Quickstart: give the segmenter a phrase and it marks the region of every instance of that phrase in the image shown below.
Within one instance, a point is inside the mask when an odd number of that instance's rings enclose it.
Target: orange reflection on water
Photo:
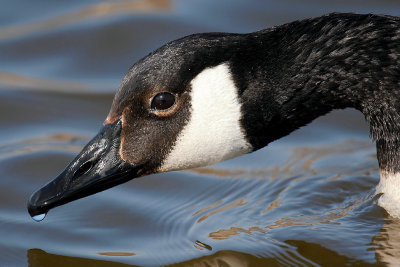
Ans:
[[[240,199],[225,205],[210,212],[201,217],[197,222],[199,223],[203,221],[211,216],[219,213],[233,208],[247,205],[249,203],[244,201],[244,197]],[[199,213],[198,211],[197,215]],[[216,204],[215,206],[217,206]]]
[[[266,228],[271,229],[284,227],[295,226],[310,226],[318,224],[335,224],[340,225],[340,223],[338,222],[334,222],[333,220],[339,219],[347,215],[348,215],[348,213],[344,211],[342,212],[337,212],[339,213],[331,212],[326,215],[318,216],[304,216],[289,218],[291,217],[285,217],[278,220],[272,225],[266,226]]]
[[[44,31],[52,30],[81,22],[86,20],[95,19],[124,14],[158,12],[167,10],[171,10],[172,3],[167,0],[143,0],[141,1],[118,1],[97,3],[84,7],[84,8],[47,19],[36,22],[30,22],[25,24],[0,28],[0,40],[15,38],[29,34],[33,34]]]
[[[204,175],[211,175],[219,177],[230,177],[242,175],[247,173],[246,172],[245,170],[237,169],[222,169],[206,167],[202,167],[204,168],[196,168],[188,170],[188,171],[193,172]]]
[[[261,212],[264,213],[265,213],[275,208],[279,207],[282,203],[280,200],[282,199],[282,196],[279,196],[276,200],[272,201],[268,207]]]
[[[27,139],[17,142],[7,144],[0,146],[3,151],[0,152],[0,156],[6,156],[15,155],[34,152],[38,151],[53,150],[60,150],[72,152],[79,152],[83,147],[79,145],[69,144],[78,140],[82,140],[87,141],[90,137],[69,134],[61,133],[59,134],[54,134],[41,137]]]
[[[110,256],[131,256],[136,255],[135,253],[127,252],[102,252],[98,253],[99,255]]]
[[[68,93],[81,93],[88,92],[95,93],[89,85],[82,83],[78,82],[66,81],[61,81],[42,79],[11,73],[4,72],[0,72],[0,85],[9,88],[16,89],[29,90],[34,89],[40,91],[53,91]]]
[[[347,215],[348,215],[347,211],[352,208],[349,207],[343,211],[337,213],[331,212],[329,214],[320,216],[302,216],[293,218],[287,217],[282,218],[278,220],[272,225],[267,226],[263,227],[255,226],[249,228],[235,227],[231,227],[228,229],[221,229],[215,232],[209,233],[209,237],[218,240],[227,239],[232,236],[236,236],[241,233],[250,234],[257,232],[264,234],[268,232],[271,229],[294,226],[310,226],[318,224],[335,224],[340,225],[340,223],[332,220],[339,219]]]
[[[350,139],[340,143],[336,146],[307,147],[299,147],[295,149],[292,154],[284,165],[286,167],[281,171],[286,173],[292,171],[294,166],[298,163],[302,163],[301,166],[302,169],[312,174],[319,173],[311,167],[315,162],[322,158],[326,158],[328,156],[347,154],[367,148],[369,148],[371,144],[368,142]]]
[[[286,161],[272,168],[253,169],[249,170],[239,168],[235,169],[233,168],[223,169],[212,167],[195,168],[186,171],[202,175],[226,178],[239,178],[248,177],[251,179],[261,179],[265,178],[272,179],[284,179],[282,178],[298,175],[299,171],[302,173],[306,172],[313,175],[318,173],[318,169],[314,169],[313,164],[329,156],[348,154],[364,149],[369,148],[371,144],[369,141],[362,141],[349,139],[334,146],[301,147],[295,148],[289,157]],[[331,178],[332,179],[337,179],[343,176],[344,172],[339,175]],[[376,155],[371,155],[371,157],[376,157]],[[275,205],[279,203],[274,203]]]
[[[209,233],[209,237],[219,240],[226,239],[234,235],[238,235],[241,233],[252,234],[252,232],[257,232],[264,233],[268,232],[268,230],[260,228],[261,227],[256,226],[246,229],[238,227],[232,227],[229,229],[222,229],[215,232],[213,232]]]
[[[222,203],[222,201],[218,201],[218,202],[212,204],[197,211],[193,214],[191,215],[194,216],[198,214],[206,211],[216,207]]]

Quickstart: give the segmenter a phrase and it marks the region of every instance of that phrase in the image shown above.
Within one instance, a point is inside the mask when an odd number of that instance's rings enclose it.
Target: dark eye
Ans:
[[[164,110],[168,109],[174,105],[175,103],[175,96],[172,94],[167,92],[163,92],[158,94],[157,94],[153,99],[151,103],[151,109],[156,110]]]

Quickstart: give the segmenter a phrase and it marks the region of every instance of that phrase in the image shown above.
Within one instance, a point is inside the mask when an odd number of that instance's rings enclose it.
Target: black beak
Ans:
[[[119,153],[122,124],[120,120],[112,124],[105,125],[100,131],[83,149],[80,153],[67,167],[59,176],[34,193],[29,199],[27,207],[29,212],[32,217],[44,214],[53,208],[67,203],[96,193],[125,182],[139,176],[141,170],[140,166],[125,162],[120,158]]]

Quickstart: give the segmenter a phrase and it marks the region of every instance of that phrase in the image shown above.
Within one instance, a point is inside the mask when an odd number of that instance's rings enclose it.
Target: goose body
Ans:
[[[196,34],[173,41],[161,47],[133,65],[124,78],[116,95],[104,126],[100,131],[58,177],[33,194],[28,203],[28,210],[32,216],[45,213],[52,208],[106,189],[134,178],[150,174],[209,165],[257,150],[301,127],[332,110],[352,107],[361,111],[370,125],[370,133],[377,146],[377,155],[381,176],[377,191],[382,194],[377,202],[393,216],[400,216],[400,18],[381,15],[336,14],[296,21],[269,29],[247,34],[215,33]]]

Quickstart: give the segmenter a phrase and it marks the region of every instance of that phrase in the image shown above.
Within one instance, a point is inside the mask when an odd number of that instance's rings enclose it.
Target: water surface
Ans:
[[[110,106],[114,93],[127,69],[137,60],[166,42],[191,33],[213,31],[248,32],[303,18],[339,11],[400,15],[400,5],[395,1],[280,1],[195,1],[142,0],[134,1],[74,1],[62,2],[5,0],[0,11],[0,172],[0,266],[157,266],[162,265],[185,266],[353,266],[400,265],[400,222],[390,217],[377,205],[374,190],[379,178],[375,147],[368,135],[368,128],[361,113],[350,109],[332,113],[257,152],[205,168],[154,175],[139,179],[50,211],[44,221],[36,224],[26,212],[26,202],[31,193],[56,176],[100,128]]]

